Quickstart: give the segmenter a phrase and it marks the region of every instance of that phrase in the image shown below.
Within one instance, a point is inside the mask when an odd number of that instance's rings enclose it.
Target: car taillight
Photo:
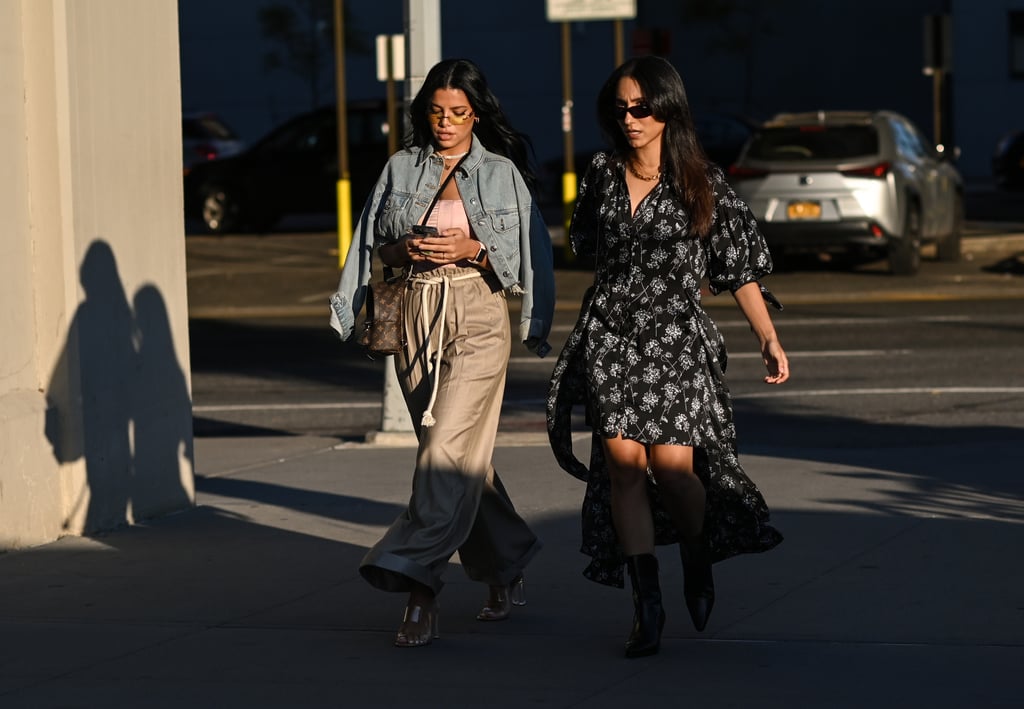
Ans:
[[[751,179],[765,176],[770,173],[768,170],[745,167],[734,165],[729,167],[728,173],[730,177],[734,179]]]
[[[841,174],[854,177],[883,178],[888,174],[891,167],[890,162],[883,162],[878,164],[866,167],[842,170]]]
[[[206,144],[199,144],[194,149],[196,155],[205,160],[212,160],[217,158],[217,150],[214,146]]]

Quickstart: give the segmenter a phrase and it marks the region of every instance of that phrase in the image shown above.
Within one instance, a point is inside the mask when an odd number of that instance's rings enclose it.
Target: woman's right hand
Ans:
[[[388,266],[397,268],[402,267],[417,260],[425,260],[416,247],[411,233],[406,233],[395,242],[380,247],[379,254],[382,261]]]

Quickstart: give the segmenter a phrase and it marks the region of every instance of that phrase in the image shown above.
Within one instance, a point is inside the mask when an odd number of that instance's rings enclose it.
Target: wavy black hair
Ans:
[[[690,213],[691,224],[698,235],[706,236],[711,226],[714,208],[714,193],[709,177],[711,164],[698,140],[682,79],[671,63],[661,57],[645,56],[630,59],[616,69],[602,86],[597,99],[597,115],[601,132],[622,161],[627,159],[632,150],[621,128],[621,123],[615,114],[616,98],[619,81],[627,77],[635,80],[655,119],[664,123],[661,151],[662,171],[669,178],[671,186]]]
[[[455,58],[441,61],[430,69],[423,83],[410,105],[409,116],[412,129],[405,141],[406,147],[424,147],[433,141],[433,133],[428,114],[434,92],[440,89],[459,89],[465,93],[473,110],[480,121],[474,124],[473,132],[488,150],[508,158],[515,164],[531,191],[536,187],[536,177],[531,167],[529,158],[532,151],[532,144],[528,137],[512,128],[500,105],[499,101],[489,87],[483,72],[471,60]]]

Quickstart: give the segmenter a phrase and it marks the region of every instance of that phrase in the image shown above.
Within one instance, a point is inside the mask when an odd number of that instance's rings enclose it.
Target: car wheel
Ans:
[[[237,202],[231,195],[229,191],[219,187],[213,187],[204,191],[202,206],[202,221],[209,232],[216,234],[223,234],[236,228],[239,222],[239,207]]]
[[[950,233],[936,245],[936,254],[939,261],[948,262],[959,262],[962,254],[962,232],[964,213],[963,198],[958,196],[954,205],[954,211]]]
[[[888,258],[891,271],[893,275],[913,275],[917,273],[920,267],[921,228],[920,215],[916,205],[909,205],[907,211],[906,220],[902,237],[890,243]]]

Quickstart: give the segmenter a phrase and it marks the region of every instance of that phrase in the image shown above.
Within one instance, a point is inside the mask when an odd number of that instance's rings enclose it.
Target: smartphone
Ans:
[[[412,233],[417,236],[437,236],[439,233],[436,227],[419,224],[412,225]],[[425,250],[421,249],[419,252],[428,257],[434,255],[434,251]]]

